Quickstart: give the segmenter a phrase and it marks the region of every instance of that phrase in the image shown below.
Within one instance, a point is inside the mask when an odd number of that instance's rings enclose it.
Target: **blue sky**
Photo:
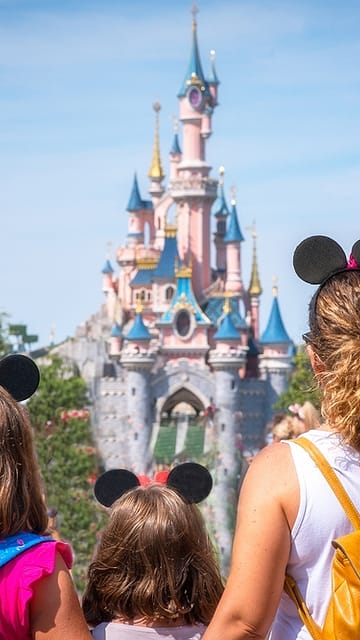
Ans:
[[[29,333],[39,333],[41,346],[48,343],[52,326],[57,341],[74,334],[75,327],[97,310],[102,302],[101,271],[106,255],[106,243],[112,242],[110,256],[114,267],[115,248],[124,241],[127,228],[126,207],[136,169],[142,196],[147,198],[148,174],[152,153],[154,122],[153,101],[161,102],[160,131],[162,161],[166,174],[168,153],[172,139],[172,116],[177,113],[177,94],[189,61],[191,37],[191,2],[183,0],[116,0],[0,0],[0,212],[2,223],[2,249],[0,253],[0,310],[10,314],[10,321],[27,323]],[[298,281],[292,270],[292,252],[297,243],[312,232],[335,237],[348,253],[360,235],[359,214],[360,192],[360,3],[353,1],[199,0],[198,31],[200,52],[205,72],[209,70],[209,50],[216,49],[216,68],[221,84],[207,156],[216,177],[219,165],[225,165],[225,190],[229,202],[231,185],[236,185],[240,226],[246,239],[242,246],[243,278],[248,287],[252,247],[250,232],[245,229],[256,220],[260,277],[264,292],[261,303],[261,323],[264,330],[272,302],[272,275],[278,278],[280,308],[289,334],[297,342],[306,327],[306,308],[313,288]]]

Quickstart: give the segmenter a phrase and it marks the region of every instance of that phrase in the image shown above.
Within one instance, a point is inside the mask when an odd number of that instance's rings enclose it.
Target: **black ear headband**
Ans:
[[[33,360],[27,356],[20,354],[11,354],[0,360],[0,385],[7,390],[16,401],[22,401],[28,399],[36,390],[39,384],[40,378],[39,369]]]
[[[212,488],[212,478],[208,470],[200,464],[192,462],[187,462],[174,467],[170,472],[160,472],[154,477],[154,482],[159,482],[174,489],[186,500],[190,503],[198,503],[205,499],[209,494]],[[97,500],[105,507],[110,507],[114,502],[128,491],[141,485],[145,486],[151,483],[150,479],[144,476],[137,477],[133,472],[125,469],[112,469],[102,474],[97,480],[94,487],[94,493]]]
[[[360,239],[353,245],[349,260],[347,260],[345,253],[339,244],[334,240],[326,236],[319,235],[315,235],[304,240],[295,248],[293,259],[293,265],[296,273],[302,280],[308,283],[322,285],[331,277],[337,274],[350,270],[360,270]]]

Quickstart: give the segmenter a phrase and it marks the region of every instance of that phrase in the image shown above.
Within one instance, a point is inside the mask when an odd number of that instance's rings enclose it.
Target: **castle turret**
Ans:
[[[261,336],[260,342],[263,352],[261,356],[259,365],[261,378],[270,382],[269,391],[271,397],[269,400],[269,408],[274,403],[279,395],[285,391],[288,385],[288,379],[292,366],[293,344],[289,337],[284,325],[281,314],[278,299],[278,288],[275,284],[273,287],[273,299],[271,311],[267,325],[265,330]],[[268,420],[272,416],[270,410]]]
[[[238,482],[241,465],[241,455],[239,450],[240,436],[240,418],[239,387],[240,383],[239,370],[245,367],[246,349],[241,346],[241,337],[231,320],[229,300],[225,300],[224,316],[221,324],[214,338],[217,347],[209,352],[209,364],[214,372],[215,405],[216,409],[214,422],[216,433],[214,446],[216,447],[217,461],[211,502],[215,516],[216,528],[215,536],[221,553],[222,568],[225,576],[229,567],[231,553],[232,535],[235,524]]]
[[[179,141],[178,130],[178,119],[174,116],[174,135],[170,152],[170,180],[176,178],[178,171],[178,166],[181,160],[182,153]]]
[[[236,207],[235,193],[233,191],[233,194],[227,230],[224,240],[226,247],[226,263],[227,267],[226,280],[226,290],[241,295],[243,292],[243,286],[241,276],[241,249],[240,244],[244,239],[240,229]]]
[[[128,421],[129,437],[130,456],[132,461],[133,470],[137,473],[147,473],[151,464],[151,454],[149,448],[151,438],[152,426],[150,372],[156,356],[150,351],[150,343],[152,336],[142,318],[142,309],[139,304],[133,324],[130,330],[124,337],[125,343],[121,353],[121,365],[127,371],[126,382],[126,394]]]
[[[216,230],[214,234],[214,241],[216,253],[216,267],[218,275],[223,279],[225,279],[226,273],[226,245],[224,240],[226,233],[226,220],[229,212],[224,193],[224,181],[223,177],[225,172],[224,167],[220,167],[219,171],[220,177],[219,184],[220,192],[218,200],[215,204],[218,205],[214,215],[216,220]]]
[[[149,224],[149,241],[153,242],[155,234],[154,229],[154,215],[152,201],[143,200],[141,197],[136,173],[135,173],[131,192],[127,208],[129,215],[127,240],[129,246],[143,245],[145,238],[145,224]]]
[[[177,205],[178,247],[181,260],[187,260],[192,256],[192,281],[195,294],[200,300],[202,292],[209,287],[211,280],[210,257],[210,212],[211,206],[216,197],[217,181],[209,179],[210,165],[206,162],[205,143],[211,132],[211,117],[214,107],[214,100],[202,69],[197,40],[197,25],[194,9],[192,28],[192,47],[188,69],[178,95],[180,118],[182,123],[183,141],[183,149],[182,158],[177,168],[177,177],[170,181],[170,194]]]
[[[215,50],[211,50],[210,53],[211,70],[207,80],[211,94],[213,98],[213,102],[214,106],[217,106],[217,100],[218,86],[220,83],[218,79],[217,74],[215,68]]]
[[[104,266],[102,270],[103,277],[102,282],[102,292],[107,293],[113,289],[113,275],[114,271],[112,267],[109,259],[107,259]]]

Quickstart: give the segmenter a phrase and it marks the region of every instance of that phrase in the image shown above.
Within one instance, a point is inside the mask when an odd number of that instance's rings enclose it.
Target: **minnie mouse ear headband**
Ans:
[[[190,503],[198,503],[205,499],[209,494],[212,488],[212,478],[208,470],[200,464],[191,462],[178,465],[169,472],[162,471],[155,475],[154,481],[163,484],[174,489],[186,500]],[[149,477],[143,476],[138,477],[132,472],[125,469],[112,469],[102,474],[97,480],[94,487],[94,493],[97,500],[105,507],[109,507],[119,498],[131,489],[140,486],[146,486],[152,482]]]
[[[347,260],[345,253],[338,243],[334,240],[326,236],[316,235],[303,240],[295,249],[293,259],[293,264],[295,271],[300,278],[304,281],[311,284],[323,285],[329,278],[339,273],[351,270],[360,270],[360,239],[353,245],[349,260]]]
[[[40,378],[39,369],[33,360],[27,356],[20,354],[11,354],[0,360],[0,385],[7,390],[16,401],[22,401],[28,399],[36,390],[39,384]]]

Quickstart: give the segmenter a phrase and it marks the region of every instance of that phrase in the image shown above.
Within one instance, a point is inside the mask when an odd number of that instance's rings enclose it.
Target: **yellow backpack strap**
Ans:
[[[314,640],[324,640],[322,631],[312,617],[310,613],[294,578],[286,573],[284,585],[284,591],[293,601],[297,609],[298,614],[301,620]]]
[[[305,449],[314,461],[332,489],[340,503],[355,530],[360,529],[360,515],[333,469],[315,444],[305,437],[300,437],[291,441]]]

